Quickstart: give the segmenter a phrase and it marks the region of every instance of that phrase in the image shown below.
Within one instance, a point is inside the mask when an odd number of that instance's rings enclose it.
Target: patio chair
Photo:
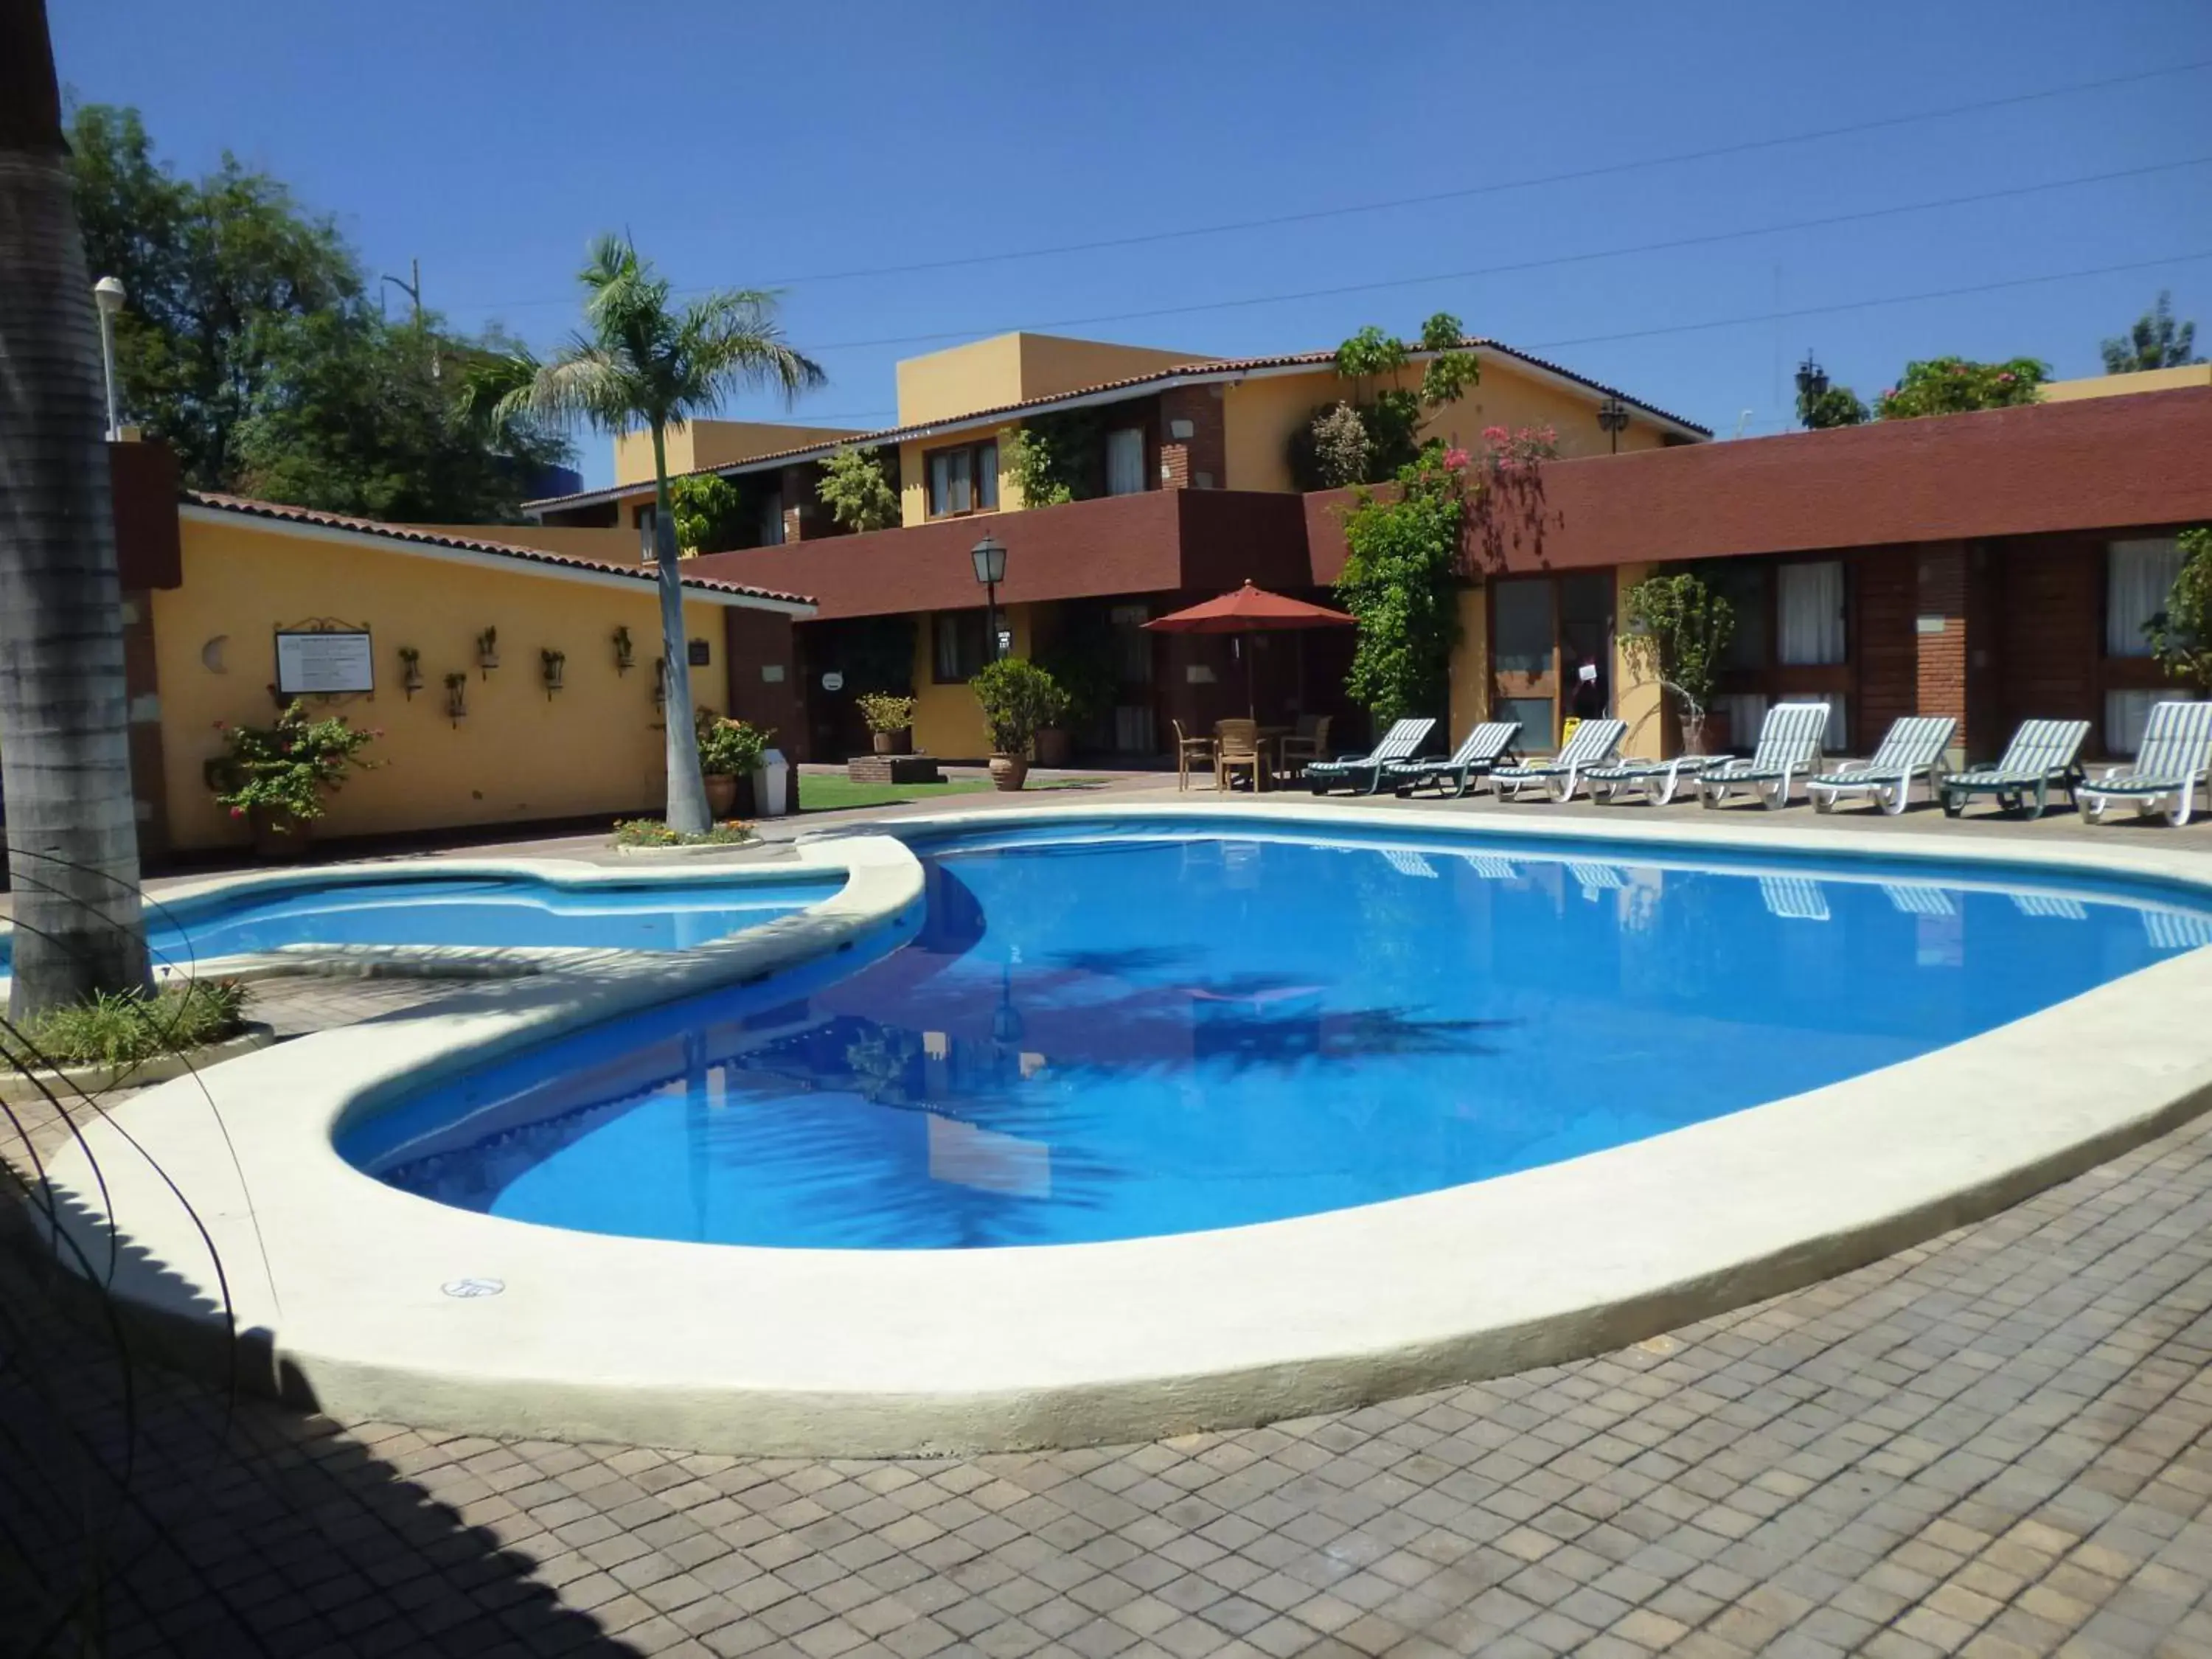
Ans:
[[[1293,776],[1302,774],[1307,764],[1327,758],[1328,738],[1334,716],[1301,716],[1297,732],[1279,740],[1278,751],[1281,769]]]
[[[1946,754],[1957,723],[1952,716],[1905,717],[1893,722],[1874,755],[1862,765],[1841,767],[1807,780],[1807,791],[1818,813],[1832,812],[1838,796],[1846,793],[1869,795],[1886,814],[1894,816],[1904,812],[1913,778],[1926,775],[1930,801],[1938,798]]]
[[[1949,917],[1957,915],[1956,906],[1949,892],[1941,886],[1921,883],[1883,883],[1881,890],[1895,910],[1903,915],[1931,917]]]
[[[1626,733],[1626,723],[1616,718],[1583,720],[1559,751],[1550,759],[1492,767],[1487,777],[1492,787],[1500,799],[1518,798],[1522,790],[1534,786],[1556,802],[1571,799],[1580,786],[1584,771],[1612,761]]]
[[[1407,718],[1397,720],[1375,748],[1368,753],[1308,763],[1304,774],[1315,795],[1323,794],[1336,787],[1348,787],[1353,793],[1371,794],[1380,788],[1382,769],[1389,763],[1410,757],[1426,740],[1436,722],[1432,718]]]
[[[2039,817],[2046,808],[2049,792],[2054,786],[2066,789],[2069,804],[2079,807],[2076,788],[2082,778],[2077,756],[2091,729],[2088,720],[2030,720],[2017,727],[2002,757],[1995,763],[1951,774],[1943,780],[1940,790],[1946,816],[1960,817],[1972,795],[1994,793],[2004,811],[2018,811],[2031,792],[2035,803],[2030,817]]]
[[[1478,724],[1455,751],[1447,758],[1425,757],[1388,763],[1383,769],[1383,781],[1402,796],[1431,784],[1455,799],[1465,796],[1477,777],[1513,754],[1512,744],[1521,728],[1520,721],[1494,721]]]
[[[1381,849],[1387,861],[1401,874],[1418,878],[1436,878],[1439,873],[1421,852],[1414,849],[1393,848]]]
[[[2181,828],[2191,820],[2194,796],[2200,787],[2205,790],[2208,811],[2212,811],[2212,702],[2161,701],[2151,707],[2135,760],[2085,781],[2077,792],[2084,817],[2091,823],[2102,823],[2115,801],[2132,801],[2138,818],[2161,811],[2170,825]]]
[[[1780,876],[1762,876],[1759,879],[1762,901],[1770,914],[1778,919],[1827,922],[1832,917],[1822,884],[1810,878]]]
[[[1255,793],[1265,787],[1265,759],[1259,740],[1257,721],[1249,719],[1225,719],[1216,722],[1215,770],[1217,791],[1226,793],[1231,786],[1234,773],[1241,768],[1249,772]]]
[[[1753,756],[1705,769],[1696,780],[1700,804],[1710,809],[1723,805],[1731,789],[1742,785],[1770,811],[1787,805],[1793,777],[1812,774],[1820,763],[1821,744],[1830,713],[1826,703],[1784,702],[1770,708],[1764,719]]]
[[[1211,736],[1194,737],[1187,734],[1180,720],[1171,720],[1176,746],[1178,790],[1188,790],[1193,762],[1200,762],[1210,771],[1215,769],[1216,742]]]

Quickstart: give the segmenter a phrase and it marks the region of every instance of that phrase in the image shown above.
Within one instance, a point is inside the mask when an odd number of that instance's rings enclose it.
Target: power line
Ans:
[[[1917,125],[2142,82],[2212,68],[2210,58],[1951,106],[1665,155],[1637,157],[1549,173],[1488,182],[1453,190],[1202,225],[1014,250],[775,278],[761,286],[779,288],[949,270],[1200,238],[1477,198],[1512,191],[1573,183]],[[484,311],[571,303],[567,297],[485,302],[456,308]],[[674,290],[685,295],[708,292],[705,287]]]
[[[2079,187],[2212,164],[2212,155],[2100,173],[1727,231],[1707,233],[1570,254],[1499,263],[1452,271],[1176,306],[1054,319],[1023,325],[1038,331],[1231,310],[1529,271],[1779,234]],[[820,354],[967,339],[1004,330],[969,329],[835,343],[813,349]]]

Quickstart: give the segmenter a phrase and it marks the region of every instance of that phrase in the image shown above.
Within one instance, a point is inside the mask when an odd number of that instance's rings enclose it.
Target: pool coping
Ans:
[[[668,997],[797,966],[913,916],[921,868],[898,838],[941,830],[1158,818],[1517,841],[1815,854],[2158,879],[2212,892],[2212,858],[2159,845],[1963,845],[1954,837],[1744,826],[1528,819],[1266,800],[1224,805],[1097,802],[1020,811],[954,811],[800,839],[802,862],[845,861],[853,874],[839,897],[682,958],[484,985],[405,1016],[321,1033],[151,1091],[85,1131],[107,1182],[105,1204],[80,1148],[54,1160],[73,1239],[105,1267],[106,1213],[124,1217],[115,1289],[175,1335],[214,1332],[213,1267],[189,1215],[120,1135],[126,1127],[187,1193],[219,1245],[240,1324],[254,1329],[266,1385],[336,1414],[482,1432],[789,1455],[930,1453],[1129,1440],[1308,1413],[1602,1351],[1844,1271],[2016,1202],[2212,1107],[2212,1049],[2173,1010],[2212,1005],[2212,949],[2182,954],[1994,1030],[1904,1063],[1628,1145],[1462,1188],[1254,1226],[1103,1243],[955,1251],[825,1251],[697,1244],[577,1233],[459,1211],[386,1187],[346,1165],[331,1145],[333,1126],[403,1085]]]

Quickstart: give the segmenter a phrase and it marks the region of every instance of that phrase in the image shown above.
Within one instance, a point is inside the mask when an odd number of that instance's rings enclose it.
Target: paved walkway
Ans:
[[[660,1654],[919,1659],[937,1652],[1017,1657],[1492,1654],[2212,1656],[2212,1120],[2204,1120],[1990,1219],[1846,1276],[1605,1357],[1344,1413],[1152,1444],[961,1460],[816,1462],[449,1437],[396,1425],[331,1423],[142,1369],[129,1497],[93,1479],[94,1514],[115,1516],[108,1650],[115,1654]],[[125,1438],[120,1370],[94,1328],[54,1319],[20,1260],[0,1261],[0,1539],[83,1536],[76,1446],[40,1425],[58,1412],[113,1457]],[[400,1008],[425,988],[276,981],[262,1008],[293,1030]],[[0,1575],[0,1653],[34,1626]],[[50,1559],[44,1591],[72,1583],[81,1552]]]

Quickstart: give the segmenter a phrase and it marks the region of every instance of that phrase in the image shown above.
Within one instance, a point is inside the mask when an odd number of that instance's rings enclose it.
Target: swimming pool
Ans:
[[[495,1216],[629,1237],[838,1249],[957,1249],[1120,1240],[1280,1220],[1461,1186],[1644,1139],[1931,1053],[2212,940],[2212,907],[2199,892],[2150,882],[1861,856],[1802,858],[1394,831],[1272,831],[1125,820],[939,834],[915,841],[927,872],[927,921],[904,946],[625,1017],[453,1079],[342,1128],[340,1152],[399,1189]]]
[[[747,872],[743,875],[625,882],[618,874],[566,884],[532,875],[466,873],[382,878],[358,870],[330,878],[241,883],[166,904],[149,898],[145,913],[149,951],[156,963],[177,966],[301,945],[568,947],[667,951],[685,950],[760,925],[835,896],[843,884],[837,872]],[[7,971],[9,941],[0,936],[0,974]]]

